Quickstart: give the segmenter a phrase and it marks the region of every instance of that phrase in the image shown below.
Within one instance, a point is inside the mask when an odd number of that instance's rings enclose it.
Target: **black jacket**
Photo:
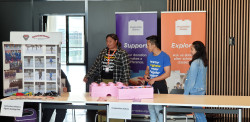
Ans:
[[[63,71],[62,69],[61,71],[61,78],[65,78],[66,85],[67,89],[67,92],[71,92],[71,87],[68,80],[66,75]]]

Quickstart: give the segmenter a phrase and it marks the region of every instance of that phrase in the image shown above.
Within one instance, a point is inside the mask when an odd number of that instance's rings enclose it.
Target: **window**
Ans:
[[[84,16],[81,15],[81,16],[72,15],[68,16],[61,15],[58,15],[54,16],[43,16],[43,31],[48,32],[62,32],[63,35],[61,49],[61,63],[64,64],[85,64],[85,53],[84,49],[85,45],[84,28]]]

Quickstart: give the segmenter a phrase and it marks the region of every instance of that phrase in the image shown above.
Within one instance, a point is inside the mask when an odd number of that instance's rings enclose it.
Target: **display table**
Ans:
[[[207,95],[188,95],[166,94],[154,94],[154,99],[141,99],[141,101],[133,102],[133,100],[120,100],[113,97],[108,97],[104,100],[97,98],[92,97],[87,93],[83,94],[63,93],[62,96],[51,99],[52,98],[37,100],[25,99],[21,99],[19,98],[21,97],[13,96],[3,99],[0,101],[7,100],[22,100],[25,102],[30,102],[39,103],[39,121],[41,122],[41,116],[42,108],[49,108],[45,105],[44,107],[43,104],[46,103],[54,104],[61,103],[80,103],[91,104],[89,105],[74,105],[70,104],[66,106],[65,105],[59,106],[53,105],[49,106],[49,107],[70,109],[89,109],[102,110],[106,110],[108,111],[108,105],[116,102],[136,104],[137,105],[164,105],[164,115],[166,115],[166,112],[196,112],[215,113],[219,113],[238,114],[238,121],[241,122],[242,117],[241,114],[241,109],[244,108],[250,108],[250,97],[248,96],[229,96]],[[219,108],[217,109],[208,109],[204,108],[204,109],[181,108],[168,108],[165,106],[177,106],[181,107],[185,106],[196,107],[210,107]],[[99,106],[99,107],[95,104],[103,104],[107,105],[103,107]],[[236,108],[234,109],[227,109],[229,108]],[[164,121],[166,121],[165,118]]]

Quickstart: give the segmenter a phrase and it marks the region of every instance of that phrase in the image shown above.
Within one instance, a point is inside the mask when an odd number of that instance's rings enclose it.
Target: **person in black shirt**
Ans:
[[[102,50],[99,54],[94,63],[86,75],[83,80],[84,82],[88,82],[88,78],[90,78],[94,76],[96,73],[98,76],[98,77],[97,81],[100,82],[107,82],[105,83],[112,82],[123,82],[124,84],[128,84],[130,77],[130,67],[128,54],[125,50],[121,48],[121,44],[116,34],[108,34],[106,37],[106,43],[107,47]]]
[[[64,119],[66,115],[67,109],[44,109],[43,110],[42,122],[49,122],[54,111],[55,110],[56,110],[56,113],[55,122],[63,122]],[[62,69],[61,72],[61,78],[65,78],[66,84],[66,92],[71,92],[71,87],[67,78],[67,77],[63,71]]]

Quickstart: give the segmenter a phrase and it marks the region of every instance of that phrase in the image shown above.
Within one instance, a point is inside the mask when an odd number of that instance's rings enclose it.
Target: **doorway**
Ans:
[[[61,62],[62,64],[71,65],[69,64],[84,65],[85,63],[85,41],[84,20],[84,16],[82,15],[45,15],[43,16],[42,17],[42,28],[43,32],[62,32],[62,36],[61,53]]]

